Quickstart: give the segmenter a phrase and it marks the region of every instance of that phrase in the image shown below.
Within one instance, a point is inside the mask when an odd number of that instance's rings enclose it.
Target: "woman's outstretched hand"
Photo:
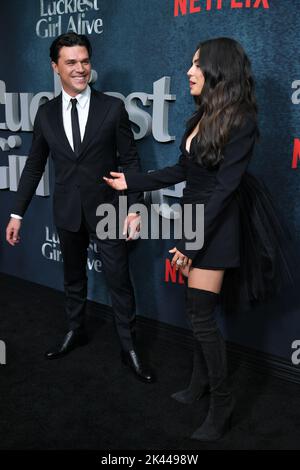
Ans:
[[[110,186],[114,189],[119,191],[127,189],[127,185],[124,173],[112,172],[110,172],[110,175],[114,178],[111,178],[103,177],[104,181]]]

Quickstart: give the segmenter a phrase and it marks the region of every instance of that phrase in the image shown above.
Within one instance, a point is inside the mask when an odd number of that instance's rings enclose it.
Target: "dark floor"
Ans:
[[[300,450],[300,400],[299,385],[288,383],[237,367],[232,372],[231,380],[234,385],[237,402],[232,429],[228,435],[217,443],[203,444],[188,438],[202,422],[208,406],[207,399],[192,406],[181,405],[169,398],[171,393],[186,385],[190,372],[190,351],[177,344],[156,339],[144,330],[140,332],[140,341],[148,353],[158,377],[157,383],[149,385],[138,382],[121,364],[119,356],[119,346],[112,321],[93,315],[88,317],[88,330],[91,336],[90,344],[55,362],[44,359],[43,354],[65,330],[62,306],[63,296],[59,292],[0,274],[0,339],[5,341],[7,349],[7,365],[0,365],[0,388],[1,392],[0,411],[0,449],[91,449],[104,450],[129,449],[184,450],[225,449],[229,450],[274,449]],[[89,310],[95,313],[99,307],[92,303]]]

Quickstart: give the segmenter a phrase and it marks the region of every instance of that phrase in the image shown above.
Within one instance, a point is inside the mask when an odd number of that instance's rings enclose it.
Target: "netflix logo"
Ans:
[[[270,9],[269,2],[272,0],[174,0],[174,17],[190,14],[199,13],[203,11],[221,10],[225,8],[236,9],[259,9],[257,8]]]
[[[293,169],[297,169],[299,160],[300,158],[300,140],[299,138],[295,138],[294,141],[293,153],[292,162],[292,167]]]
[[[299,160],[300,158],[300,139],[298,138],[294,138],[293,150],[292,163],[292,169],[297,169]],[[291,99],[292,103],[295,105],[299,105],[300,103],[300,80],[294,80],[292,83],[291,88],[295,90],[292,94]]]
[[[182,274],[180,270],[176,270],[176,265],[172,266],[171,264],[171,260],[166,258],[165,263],[165,279],[164,279],[166,283],[171,283],[184,284],[185,282]]]

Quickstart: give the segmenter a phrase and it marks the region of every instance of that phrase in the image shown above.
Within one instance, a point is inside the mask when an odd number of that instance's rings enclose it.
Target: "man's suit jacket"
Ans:
[[[55,173],[54,206],[54,221],[57,227],[72,231],[77,231],[81,225],[82,209],[90,227],[94,230],[99,220],[96,216],[96,209],[100,203],[106,203],[115,202],[117,194],[103,181],[102,177],[109,174],[109,171],[118,171],[119,165],[125,173],[140,171],[139,160],[129,119],[123,103],[120,99],[91,90],[89,114],[79,156],[75,155],[70,145],[64,130],[62,112],[62,94],[41,106],[38,111],[35,119],[32,144],[26,164],[22,173],[12,213],[23,216],[34,194],[40,179],[44,171],[48,156],[50,151],[53,160]],[[140,201],[140,195],[132,194],[128,196],[128,205]]]

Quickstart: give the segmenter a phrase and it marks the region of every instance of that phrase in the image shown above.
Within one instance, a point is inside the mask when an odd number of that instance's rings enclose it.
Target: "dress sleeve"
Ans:
[[[149,173],[145,174],[137,173],[130,173],[126,174],[126,181],[128,189],[128,192],[145,191],[157,190],[166,187],[173,185],[186,180],[186,156],[181,155],[177,164]]]
[[[253,119],[249,120],[242,127],[233,131],[230,139],[224,148],[223,154],[224,158],[220,166],[216,176],[216,185],[212,194],[204,209],[204,245],[208,242],[215,229],[218,227],[218,222],[224,210],[231,201],[241,181],[243,174],[245,173],[251,157],[257,133],[257,126]],[[186,250],[186,243],[190,243],[194,240],[188,240],[183,237],[177,245],[177,249],[192,260],[197,254],[199,250]]]

